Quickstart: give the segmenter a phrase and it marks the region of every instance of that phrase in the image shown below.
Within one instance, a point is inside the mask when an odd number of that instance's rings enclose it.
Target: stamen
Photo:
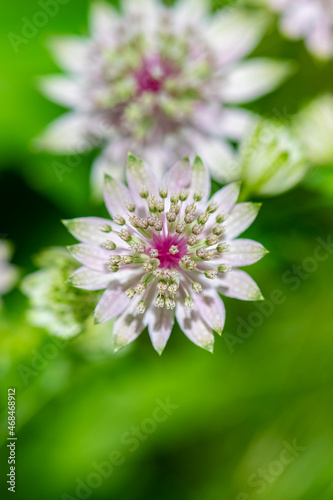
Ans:
[[[181,202],[182,200],[182,202],[186,201],[189,195],[189,190],[187,189],[181,189],[180,193],[179,194],[179,198]]]
[[[216,234],[214,235],[219,236],[225,232],[225,227],[219,224],[217,225],[213,228],[213,234]]]
[[[184,223],[178,223],[176,227],[176,231],[178,234],[182,234],[186,229],[186,224]]]
[[[197,282],[193,282],[192,284],[192,288],[195,293],[200,294],[198,293],[202,292],[202,286],[201,284]]]
[[[187,243],[189,246],[193,246],[198,243],[199,239],[198,237],[193,234],[191,234],[188,239],[187,242]]]
[[[144,314],[144,313],[146,309],[146,305],[144,301],[140,301],[137,307],[137,312],[140,314]]]
[[[218,266],[218,272],[222,273],[226,273],[232,270],[232,269],[231,265],[227,264],[222,264]]]
[[[227,213],[219,213],[216,217],[216,222],[220,224],[226,220],[229,214]]]
[[[175,205],[178,203],[179,199],[179,195],[177,193],[173,193],[170,198],[171,203]]]
[[[141,198],[146,199],[148,198],[149,194],[148,188],[144,185],[142,185],[139,190],[139,194]]]
[[[127,242],[131,241],[132,237],[129,231],[122,229],[119,234],[119,236],[123,241]]]
[[[123,217],[118,215],[119,216],[115,216],[113,220],[115,224],[122,226],[125,225],[126,222],[124,218]]]
[[[126,295],[130,300],[134,298],[132,297],[134,297],[136,293],[134,288],[131,288],[127,290],[126,291],[125,293]]]
[[[176,253],[180,253],[179,252],[178,246],[174,245],[172,245],[169,250],[169,252],[173,255],[178,254]]]
[[[163,228],[163,224],[162,221],[159,220],[155,222],[154,226],[155,230],[159,232],[160,230],[161,232]]]
[[[215,234],[210,234],[206,239],[206,243],[209,247],[210,246],[217,244],[219,240],[218,236],[214,235]]]
[[[167,198],[168,194],[168,188],[165,186],[163,186],[159,188],[159,194],[162,199],[163,199]]]
[[[166,213],[166,217],[169,223],[170,222],[174,222],[176,219],[176,214],[173,212],[170,211]]]
[[[114,250],[116,249],[116,245],[113,241],[109,240],[105,240],[107,241],[103,242],[102,247],[108,250]]]
[[[106,224],[101,224],[99,227],[99,229],[101,232],[108,233],[112,231],[112,229],[110,225]]]
[[[194,302],[192,298],[193,297],[187,296],[185,299],[185,307],[190,310],[192,310],[194,307]]]
[[[227,243],[222,243],[218,245],[216,249],[218,253],[222,253],[230,251],[230,245]]]
[[[203,197],[203,193],[201,192],[195,192],[193,196],[193,199],[197,202],[201,201]]]
[[[213,270],[206,270],[204,273],[204,276],[205,274],[206,278],[211,279],[215,279],[217,275],[217,272]]]
[[[133,201],[131,200],[126,203],[126,207],[129,212],[134,212],[136,209],[136,207]]]
[[[204,229],[204,225],[194,225],[192,229],[192,233],[195,235],[199,235]]]
[[[165,300],[165,304],[167,309],[171,310],[175,308],[175,302],[172,298],[168,297],[166,297]]]

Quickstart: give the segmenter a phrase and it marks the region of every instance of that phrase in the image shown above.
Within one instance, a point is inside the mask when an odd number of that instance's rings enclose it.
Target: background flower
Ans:
[[[244,271],[239,271],[237,267],[252,264],[265,255],[266,251],[259,243],[249,240],[235,239],[254,221],[260,205],[250,203],[236,204],[239,192],[239,184],[232,184],[219,191],[208,201],[210,190],[209,176],[200,158],[196,157],[193,167],[187,158],[175,164],[166,175],[160,189],[154,174],[141,161],[130,155],[126,171],[128,187],[106,175],[104,192],[105,202],[112,219],[87,218],[64,221],[68,230],[83,243],[70,247],[72,255],[84,265],[73,273],[69,280],[73,286],[90,290],[106,289],[95,311],[95,321],[101,323],[117,317],[113,330],[113,342],[116,350],[133,341],[147,325],[154,348],[161,354],[171,333],[175,315],[181,328],[191,341],[208,350],[212,350],[214,341],[213,330],[221,334],[224,326],[225,314],[224,306],[217,292],[244,300],[259,300],[263,298],[256,284]]]
[[[54,39],[51,44],[52,51],[61,68],[67,72],[67,76],[58,75],[42,79],[39,86],[45,94],[60,105],[72,108],[71,112],[59,118],[48,127],[38,142],[39,147],[58,153],[81,152],[102,144],[104,153],[96,160],[93,169],[93,185],[102,187],[103,173],[107,171],[118,178],[123,177],[122,165],[128,150],[134,150],[152,164],[160,179],[164,169],[179,158],[197,151],[207,163],[214,177],[224,162],[232,157],[233,151],[226,139],[239,140],[251,121],[251,113],[235,106],[254,100],[277,87],[291,71],[290,63],[263,58],[241,60],[258,44],[266,29],[265,15],[251,10],[235,9],[222,9],[218,14],[212,15],[207,0],[179,0],[171,9],[154,0],[137,1],[124,0],[121,13],[104,3],[93,3],[90,15],[90,38],[66,37]]]
[[[12,248],[10,244],[7,240],[1,239],[0,242],[0,306],[1,304],[1,296],[10,291],[13,287],[18,278],[18,272],[17,268],[9,263],[9,261],[12,255]]]

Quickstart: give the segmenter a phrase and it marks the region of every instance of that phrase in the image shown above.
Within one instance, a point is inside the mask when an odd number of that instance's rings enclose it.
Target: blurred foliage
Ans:
[[[94,328],[69,342],[49,336],[45,331],[28,325],[24,315],[29,302],[17,289],[4,297],[3,313],[0,319],[1,437],[1,497],[6,498],[7,449],[4,444],[6,435],[6,395],[8,387],[17,387],[17,500],[60,500],[65,493],[76,498],[77,478],[85,482],[96,469],[93,463],[106,461],[112,451],[119,450],[125,460],[90,493],[93,499],[198,499],[329,500],[333,499],[333,438],[332,291],[333,255],[321,248],[322,261],[314,260],[319,237],[326,242],[331,236],[333,223],[332,202],[333,170],[315,168],[309,174],[305,185],[280,197],[266,200],[257,221],[245,235],[263,243],[270,255],[251,268],[251,274],[260,285],[267,300],[261,306],[226,298],[227,320],[224,338],[217,338],[214,356],[192,345],[176,326],[162,358],[153,352],[146,332],[128,349],[116,355],[110,355],[109,326]],[[32,152],[31,141],[62,110],[39,95],[35,87],[35,76],[58,71],[44,46],[48,37],[56,33],[86,33],[88,1],[70,0],[15,54],[8,38],[10,32],[20,34],[25,17],[30,20],[39,9],[38,2],[18,0],[2,8],[0,46],[2,55],[0,132],[1,232],[15,243],[14,263],[25,273],[35,270],[30,257],[46,246],[71,244],[73,240],[61,226],[60,219],[88,215],[105,216],[105,208],[92,205],[89,190],[90,163],[95,154],[82,157],[81,163],[59,181],[52,166],[55,157]],[[287,121],[316,95],[333,90],[333,63],[318,63],[306,52],[302,43],[292,43],[279,37],[273,26],[254,54],[258,56],[286,57],[297,61],[299,71],[274,93],[252,104],[248,108],[267,117]],[[164,422],[156,422],[153,433],[147,423],[158,406],[157,399],[163,402],[168,398],[177,407]],[[287,441],[291,446],[295,440],[303,449],[293,462],[278,469],[276,464]],[[267,469],[264,490],[259,496],[249,482],[257,480],[260,469]],[[140,427],[142,434],[136,451],[130,451],[133,427]],[[274,290],[280,290],[280,304],[273,303]]]

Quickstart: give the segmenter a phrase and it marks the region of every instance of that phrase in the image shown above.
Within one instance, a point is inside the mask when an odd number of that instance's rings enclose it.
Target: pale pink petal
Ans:
[[[139,191],[143,186],[147,188],[150,196],[154,196],[158,194],[158,185],[157,180],[153,172],[147,166],[144,162],[129,154],[128,162],[126,172],[128,185],[129,187],[132,199],[138,208],[140,215],[145,215],[146,211],[147,202],[139,195]]]
[[[129,300],[126,296],[123,289],[116,283],[112,283],[109,287],[103,294],[95,310],[95,323],[104,323],[115,317],[120,315],[129,305]]]
[[[73,72],[83,72],[86,70],[90,45],[90,40],[77,36],[64,36],[62,37],[55,37],[50,40],[48,44],[52,54],[58,64],[62,69]]]
[[[229,241],[230,249],[228,252],[224,253],[218,261],[214,260],[214,263],[218,264],[221,263],[227,263],[234,267],[238,267],[245,266],[253,264],[258,261],[267,254],[267,250],[259,243],[255,241],[247,239],[237,239],[230,242]]]
[[[170,194],[175,192],[179,192],[183,188],[189,188],[191,184],[192,174],[192,170],[190,162],[188,158],[186,158],[177,162],[169,169],[165,175],[163,180],[162,185],[167,186]]]
[[[248,202],[237,204],[231,212],[225,223],[226,230],[225,235],[225,240],[231,240],[238,237],[241,234],[250,226],[257,216],[261,205],[260,203],[255,203]]]
[[[198,25],[196,24],[201,24],[206,20],[204,19],[209,13],[209,5],[207,0],[178,0],[175,4],[173,8],[174,13],[173,18],[175,24],[177,29],[181,29],[191,24]]]
[[[107,240],[114,239],[116,244],[122,241],[113,231],[115,227],[110,220],[96,217],[87,217],[85,218],[79,218],[62,221],[67,229],[76,239],[85,243],[102,244]]]
[[[244,271],[237,270],[233,270],[225,274],[224,278],[217,278],[215,281],[216,286],[218,287],[218,291],[224,295],[242,300],[249,301],[263,300],[262,294],[259,288],[252,278]]]
[[[122,183],[114,179],[108,175],[105,175],[104,190],[104,198],[106,206],[111,216],[114,217],[121,215],[126,211],[126,203],[131,200],[131,196],[129,191],[127,187]]]
[[[49,124],[39,138],[34,141],[35,145],[38,149],[47,150],[53,153],[60,154],[68,154],[73,153],[75,154],[92,149],[94,145],[93,141],[90,135],[89,128],[88,118],[84,115],[73,112],[69,112],[61,116]]]
[[[225,319],[225,308],[222,300],[218,294],[214,289],[209,289],[205,288],[201,293],[194,295],[194,308],[204,320],[211,329],[215,331],[221,335],[224,327]]]
[[[211,329],[204,323],[200,317],[199,313],[195,309],[190,310],[186,308],[183,302],[178,302],[176,309],[176,317],[180,327],[188,338],[194,343],[199,346],[213,353],[214,337]]]
[[[74,80],[61,75],[53,75],[55,76],[40,77],[37,83],[39,90],[48,98],[52,101],[63,106],[68,107],[76,107],[80,105],[81,99],[80,91],[81,89],[80,85]]]
[[[206,205],[208,199],[210,194],[211,188],[210,177],[209,172],[206,166],[200,157],[196,155],[192,168],[192,179],[190,189],[191,194],[197,193],[201,193],[203,195],[201,201],[196,204],[199,210]]]
[[[211,44],[218,52],[218,61],[221,66],[228,64],[237,60],[250,53],[260,41],[267,27],[267,19],[264,15],[252,14],[248,11],[243,11],[239,9],[223,9],[220,13],[216,14],[208,30],[207,35]]]
[[[240,190],[240,182],[236,182],[228,185],[224,187],[215,193],[212,197],[209,203],[215,203],[218,205],[217,212],[226,213],[226,214],[232,211],[238,199]]]
[[[147,323],[146,320],[145,315],[138,313],[136,310],[139,300],[134,298],[130,303],[129,307],[122,313],[116,321],[113,327],[112,339],[113,339],[114,350],[117,351],[137,338],[145,327]]]
[[[99,38],[105,36],[109,39],[112,35],[114,36],[120,20],[120,16],[119,15],[112,5],[102,1],[94,1],[90,8],[90,14],[89,18],[90,22],[90,29],[91,33]]]
[[[94,245],[82,244],[72,245],[67,247],[73,257],[85,266],[91,269],[102,272],[106,272],[106,265],[109,259],[115,252],[109,251]]]
[[[272,91],[286,79],[293,72],[293,67],[290,62],[280,61],[276,61],[271,59],[257,58],[243,62],[229,71],[224,80],[221,90],[221,96],[224,101],[230,103],[244,103],[252,101]]]
[[[238,141],[243,138],[246,133],[253,124],[256,119],[254,114],[244,109],[230,109],[217,106],[198,105],[195,110],[194,115],[194,125],[199,128],[204,132],[212,136],[221,137],[226,137],[231,140]]]
[[[101,290],[106,288],[111,281],[116,279],[115,277],[117,273],[108,273],[95,271],[87,268],[83,266],[75,271],[68,279],[68,283],[75,287],[84,289],[89,290]]]
[[[151,305],[145,314],[148,325],[149,334],[153,345],[156,351],[161,355],[170,336],[171,332],[174,322],[174,317],[175,315],[174,310],[163,308],[157,308]]]

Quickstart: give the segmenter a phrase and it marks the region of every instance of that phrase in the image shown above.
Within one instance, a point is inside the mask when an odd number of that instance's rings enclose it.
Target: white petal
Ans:
[[[11,290],[15,283],[18,279],[19,275],[18,269],[14,266],[10,265],[7,265],[4,267],[0,265],[0,295],[2,295],[6,293]]]
[[[255,300],[264,300],[260,290],[257,285],[254,281],[248,274],[243,271],[237,270],[233,270],[227,273],[226,273],[225,277],[216,279],[215,282],[218,287],[218,291],[224,295],[242,300],[250,301]]]
[[[248,202],[244,203],[240,203],[236,205],[226,220],[225,225],[226,229],[225,236],[225,240],[231,240],[238,237],[241,234],[250,226],[257,216],[261,205],[260,203],[255,203]]]
[[[223,9],[220,13],[216,15],[207,34],[210,42],[216,50],[218,54],[218,61],[220,65],[224,65],[233,62],[250,53],[260,41],[267,27],[267,20],[266,16],[256,14],[252,14],[248,11],[243,11],[239,9]]]
[[[146,313],[146,318],[148,325],[149,334],[153,345],[156,351],[161,355],[170,336],[171,332],[174,322],[175,314],[173,310],[164,308],[157,308],[151,305]]]
[[[240,190],[240,182],[236,182],[228,185],[216,192],[211,199],[209,203],[217,203],[218,207],[217,212],[227,213],[231,212],[235,205],[238,199]]]
[[[193,309],[191,310],[187,309],[182,302],[178,302],[176,309],[176,317],[179,325],[185,334],[192,342],[201,347],[213,353],[214,336],[210,328],[202,321],[198,312]]]
[[[247,239],[237,239],[230,242],[229,241],[230,249],[228,252],[224,253],[220,260],[216,261],[216,265],[220,263],[227,263],[235,267],[251,265],[258,261],[267,254],[267,250],[259,243],[255,241]]]
[[[93,35],[100,37],[104,35],[108,36],[113,35],[117,27],[120,20],[120,17],[115,9],[109,4],[105,2],[99,1],[95,1],[90,8],[90,30]]]
[[[146,208],[147,204],[146,200],[142,199],[139,193],[140,189],[144,186],[148,189],[150,196],[154,196],[158,194],[158,184],[156,178],[154,174],[143,161],[138,159],[129,153],[128,162],[126,172],[128,185],[130,190],[131,198],[139,209],[139,212],[142,216],[146,214]]]
[[[220,106],[212,106],[202,105],[195,108],[194,119],[194,124],[206,133],[212,136],[221,137],[226,137],[231,140],[237,141],[240,140],[253,125],[256,120],[256,116],[249,111],[240,108],[236,109],[221,108]]]
[[[74,72],[84,72],[87,64],[90,44],[89,40],[78,36],[66,36],[62,37],[54,37],[49,42],[49,47],[56,61],[62,69]]]
[[[225,308],[222,300],[216,291],[212,289],[205,289],[199,294],[195,294],[193,298],[194,300],[195,308],[211,329],[215,331],[221,335],[224,327],[225,319]]]
[[[49,124],[40,137],[35,140],[35,144],[38,149],[47,150],[56,154],[68,154],[73,153],[75,154],[92,149],[95,145],[89,136],[89,131],[88,120],[86,116],[74,113],[68,113],[61,116]]]
[[[104,273],[92,270],[85,267],[81,267],[74,272],[68,279],[68,283],[75,287],[84,289],[89,290],[100,290],[106,288],[111,281],[114,280],[117,273]]]
[[[68,246],[67,248],[73,256],[73,257],[85,266],[91,269],[102,272],[106,271],[105,265],[106,265],[110,257],[114,253],[94,245],[82,244]]]
[[[116,236],[113,231],[107,232],[100,230],[106,226],[109,226],[111,230],[115,227],[114,226],[109,219],[105,219],[96,217],[88,217],[84,218],[80,218],[67,220],[62,221],[65,226],[70,233],[78,240],[87,243],[101,244],[109,239],[113,239],[114,236]]]
[[[104,323],[115,317],[120,315],[129,305],[129,301],[125,294],[123,289],[116,283],[112,283],[108,289],[104,292],[95,310],[95,323]]]
[[[202,159],[197,155],[192,166],[192,178],[190,190],[191,194],[198,193],[202,193],[203,196],[200,202],[197,202],[196,204],[199,210],[206,205],[211,190],[211,186],[209,172]]]
[[[292,72],[293,68],[291,63],[261,58],[256,59],[251,59],[242,63],[234,68],[226,75],[222,86],[221,95],[222,99],[226,102],[233,103],[243,103],[255,100],[259,97],[272,91],[282,83]]]
[[[41,77],[38,81],[38,87],[41,92],[48,98],[52,101],[65,107],[75,107],[79,106],[81,101],[80,90],[80,85],[72,79],[61,75],[55,75],[53,76]]]
[[[104,198],[106,206],[111,216],[114,217],[121,215],[126,212],[126,204],[131,198],[128,188],[122,183],[114,179],[108,175],[105,175],[104,190]]]
[[[133,341],[138,337],[146,325],[146,320],[145,315],[139,314],[136,309],[139,299],[133,299],[130,304],[128,308],[124,311],[114,324],[113,331],[113,340],[114,350],[117,351],[121,348]]]
[[[175,163],[167,172],[163,180],[162,185],[167,186],[170,194],[175,192],[179,192],[183,188],[189,188],[191,183],[192,175],[192,168],[189,160],[190,159],[186,158]]]
[[[209,5],[207,0],[178,0],[175,4],[173,8],[173,21],[178,29],[181,29],[188,26],[190,24],[202,24],[205,18],[209,12]]]

